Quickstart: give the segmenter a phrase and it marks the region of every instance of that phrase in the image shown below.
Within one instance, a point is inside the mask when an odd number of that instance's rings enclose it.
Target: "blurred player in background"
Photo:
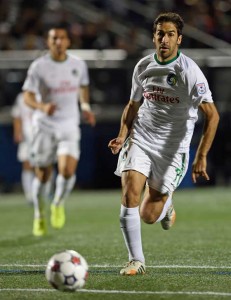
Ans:
[[[34,217],[33,232],[34,236],[43,236],[46,232],[46,222],[44,212],[44,207],[41,194],[45,184],[49,179],[51,175],[51,171],[54,160],[57,156],[57,166],[58,172],[54,197],[51,206],[51,224],[54,228],[59,229],[63,227],[65,223],[65,214],[64,203],[66,198],[74,187],[76,178],[75,174],[80,154],[80,113],[78,103],[80,100],[80,105],[85,121],[94,127],[95,123],[95,117],[90,107],[89,100],[89,79],[88,70],[86,64],[82,59],[68,55],[66,51],[70,45],[70,40],[66,28],[53,28],[48,31],[47,44],[49,49],[48,53],[34,61],[29,68],[27,76],[23,86],[25,103],[34,109],[33,118],[33,138],[32,143],[33,161],[36,177],[33,182]],[[35,96],[37,93],[41,95],[41,99],[39,102]]]
[[[32,116],[33,110],[24,103],[23,93],[22,92],[17,95],[12,109],[13,127],[13,135],[14,141],[18,146],[17,156],[18,160],[22,163],[22,170],[21,177],[22,187],[28,204],[33,204],[32,193],[32,184],[34,176],[34,170],[30,163],[30,151],[29,147],[30,141],[32,137]]]
[[[192,178],[195,183],[199,175],[210,180],[206,170],[207,162],[206,157],[211,146],[218,126],[219,118],[206,78],[195,62],[178,50],[182,40],[183,19],[177,14],[173,13],[164,13],[159,15],[154,22],[153,31],[153,41],[157,51],[140,60],[134,69],[130,99],[122,115],[120,131],[117,137],[109,142],[109,147],[114,155],[121,150],[117,167],[116,174],[122,176],[122,199],[120,215],[121,228],[128,251],[129,261],[119,272],[123,275],[131,275],[144,274],[146,270],[141,238],[140,216],[145,223],[152,224],[160,221],[163,229],[168,230],[173,225],[176,215],[172,202],[173,192],[179,185],[187,171],[189,156],[189,148],[194,129],[198,116],[198,107],[203,114],[205,119],[203,131],[193,164],[192,171]],[[143,200],[141,201],[143,191],[144,191]]]
[[[32,189],[32,185],[34,177],[34,169],[31,163],[31,153],[30,149],[33,132],[32,127],[32,117],[34,110],[29,107],[24,101],[23,92],[20,92],[17,96],[11,112],[13,120],[13,135],[14,141],[18,146],[17,156],[18,160],[22,163],[22,170],[21,177],[22,187],[28,204],[33,205]],[[43,199],[48,200],[52,193],[52,183],[53,183],[52,179],[54,175],[53,173],[50,179],[46,184],[46,188],[45,186],[44,190]],[[38,96],[35,97],[39,98]]]

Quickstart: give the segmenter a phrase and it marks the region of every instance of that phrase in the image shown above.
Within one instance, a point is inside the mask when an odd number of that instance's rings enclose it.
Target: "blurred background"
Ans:
[[[17,95],[20,91],[28,68],[31,62],[46,51],[45,37],[47,29],[56,24],[67,26],[70,30],[72,43],[70,52],[83,58],[88,64],[91,82],[90,86],[92,107],[96,114],[97,124],[95,128],[82,124],[82,152],[77,175],[77,184],[79,188],[103,189],[118,188],[121,180],[114,175],[114,171],[117,161],[117,156],[113,156],[107,147],[109,140],[116,137],[119,127],[121,113],[130,96],[131,80],[133,69],[138,60],[142,57],[153,51],[152,36],[152,23],[160,12],[173,11],[181,14],[185,22],[181,51],[197,62],[207,78],[216,104],[220,114],[221,120],[214,144],[209,155],[208,170],[211,178],[210,182],[199,181],[198,185],[226,186],[231,184],[231,52],[231,0],[74,0],[0,0],[0,193],[14,192],[21,188],[21,166],[17,159],[17,146],[13,141],[13,136],[11,110]],[[203,125],[203,120],[199,116],[191,148],[191,162],[194,156]],[[189,170],[180,188],[193,187]]]

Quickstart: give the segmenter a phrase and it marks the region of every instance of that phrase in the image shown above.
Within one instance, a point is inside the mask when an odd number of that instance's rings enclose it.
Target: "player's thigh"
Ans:
[[[71,177],[75,172],[77,167],[78,161],[78,160],[72,156],[68,155],[59,155],[58,158],[58,173],[62,175],[66,178],[67,178]]]
[[[31,167],[31,164],[29,160],[26,160],[22,162],[22,166],[23,170],[29,171],[33,171],[34,169],[32,165]]]
[[[158,191],[162,194],[170,194],[179,186],[185,175],[187,171],[189,159],[189,154],[187,153],[161,154],[161,153],[153,157],[151,172],[147,183],[152,189]]]
[[[122,181],[122,203],[125,207],[129,207],[129,208],[138,206],[141,200],[141,198],[144,188],[147,177],[143,174],[137,171],[133,170],[127,170],[122,173],[122,178],[121,183]]]

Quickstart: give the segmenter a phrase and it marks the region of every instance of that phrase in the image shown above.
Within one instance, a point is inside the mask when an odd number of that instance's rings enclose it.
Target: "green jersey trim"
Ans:
[[[185,171],[186,163],[185,165],[186,159],[186,154],[184,153],[182,153],[182,157],[181,168],[177,168],[175,169],[176,175],[175,180],[174,178],[174,183],[177,188]]]
[[[179,57],[180,53],[179,49],[177,52],[177,55],[175,57],[168,61],[164,62],[160,62],[157,57],[157,55],[155,52],[154,57],[154,58],[158,64],[162,65],[166,65],[173,62],[174,61]]]

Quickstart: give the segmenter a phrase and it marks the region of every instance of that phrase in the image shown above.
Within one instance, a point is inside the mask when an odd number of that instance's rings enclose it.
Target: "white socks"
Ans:
[[[44,212],[43,209],[44,203],[43,203],[47,190],[47,184],[50,184],[48,183],[43,183],[36,177],[35,176],[33,181],[32,188],[32,193],[34,208],[34,218],[39,218],[43,217]],[[56,181],[56,186],[55,195],[53,203],[54,204],[56,205],[63,204],[65,198],[69,195],[73,188],[76,180],[76,176],[74,175],[70,178],[69,179],[65,179],[62,175],[58,175]]]
[[[137,260],[143,263],[145,262],[145,261],[142,248],[141,233],[141,224],[140,220],[139,207],[131,208],[127,208],[122,205],[121,204],[120,217],[120,222],[121,228],[128,251],[129,255],[129,261],[133,260],[131,259]]]
[[[46,185],[46,182],[45,184],[40,181],[37,177],[34,177],[33,183],[32,186],[32,193],[34,208],[34,218],[39,218],[44,217],[44,213],[43,208],[44,204],[42,195],[43,196]]]
[[[53,204],[58,205],[63,204],[65,199],[69,195],[73,188],[76,180],[76,176],[74,175],[68,179],[66,179],[61,175],[59,174],[56,179],[56,185],[55,194],[53,202]]]
[[[123,235],[127,249],[128,249],[129,257],[129,261],[133,260],[131,259],[137,260],[143,263],[145,262],[144,256],[142,248],[141,231],[141,226],[139,210],[139,206],[134,208],[127,208],[122,205],[121,204],[120,217],[120,224]],[[168,209],[172,204],[172,196],[171,194],[165,203],[162,212],[160,216],[156,222],[160,222],[165,216]]]
[[[49,200],[53,199],[54,194],[55,182],[56,178],[56,174],[55,170],[53,170],[51,175],[49,179],[50,180],[46,182],[46,185],[44,191],[44,199],[47,201],[51,201]]]
[[[26,199],[28,203],[32,203],[33,202],[32,193],[32,184],[34,177],[34,172],[31,170],[22,170],[21,177],[21,179],[23,191],[25,195]]]
[[[166,202],[165,203],[161,214],[155,223],[160,222],[166,215],[168,209],[172,204],[172,194],[170,194]]]

